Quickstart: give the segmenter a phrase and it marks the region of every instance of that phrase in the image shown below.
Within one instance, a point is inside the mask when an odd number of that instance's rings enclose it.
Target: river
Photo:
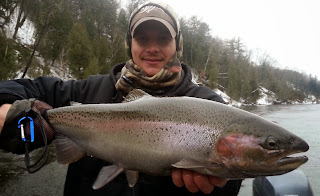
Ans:
[[[316,196],[320,195],[320,152],[320,104],[301,104],[297,105],[279,105],[261,106],[257,106],[243,107],[242,109],[249,111],[265,118],[269,120],[277,123],[305,140],[309,144],[310,148],[308,152],[304,153],[309,158],[308,162],[300,167],[307,177],[310,183],[313,190],[314,195]],[[252,195],[252,179],[246,179],[243,183],[239,196],[247,196]]]
[[[256,106],[244,107],[243,109],[259,115],[269,120],[274,121],[307,141],[310,146],[310,150],[305,154],[309,157],[309,161],[300,168],[307,176],[313,189],[314,195],[320,195],[320,163],[320,104],[317,105],[313,104],[305,104],[303,105],[283,105],[261,106]],[[53,196],[62,195],[63,191],[63,186],[67,167],[58,165],[55,160],[54,151],[54,146],[50,146],[51,155],[47,165],[39,171],[33,174],[27,173],[23,162],[23,156],[18,156],[7,153],[0,152],[0,196],[20,195],[23,196],[27,195],[40,196],[44,195],[49,196]],[[252,179],[246,179],[243,183],[239,196],[248,196],[252,195]],[[41,150],[34,152],[37,153],[41,153]]]

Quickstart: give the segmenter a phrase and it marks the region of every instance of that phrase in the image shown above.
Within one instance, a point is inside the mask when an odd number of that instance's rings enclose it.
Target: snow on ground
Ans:
[[[214,89],[215,94],[216,93],[221,97],[222,97],[224,101],[228,104],[230,104],[232,101],[232,99],[224,92],[218,89]]]
[[[24,23],[22,27],[19,28],[17,35],[17,41],[24,45],[33,45],[35,41],[34,35],[35,33],[35,28],[33,23],[27,18]],[[61,65],[56,61],[53,66],[50,67],[50,76],[61,78],[63,80],[69,80],[74,78],[71,74],[69,69],[64,66]],[[10,21],[5,27],[7,35],[7,37],[12,38],[14,33],[18,17],[19,11],[19,7],[15,9],[15,10],[11,17]],[[44,66],[45,64],[45,60],[40,56],[38,52],[36,52],[35,57],[39,62],[40,64]],[[17,74],[16,78],[20,78],[23,74],[23,70],[20,70]],[[28,75],[28,71],[25,77],[26,78],[32,78]],[[4,22],[5,21],[1,21],[2,17],[1,19],[0,17],[0,22]],[[39,71],[41,72],[41,70],[39,67]]]
[[[308,104],[315,104],[320,100],[316,100],[318,99],[313,95],[308,95],[308,98],[307,96],[306,100],[303,101],[303,103]]]
[[[275,93],[272,92],[265,88],[261,86],[259,88],[260,93],[260,97],[257,101],[256,104],[259,105],[271,105],[276,101],[276,97]]]
[[[34,37],[35,29],[34,24],[27,18],[24,23],[22,27],[19,28],[17,35],[17,41],[18,39],[21,44],[29,45],[32,45],[34,42],[35,41]],[[14,12],[8,25],[5,27],[7,31],[7,37],[8,37],[12,38],[14,33],[18,17],[19,12],[19,8],[16,8]]]
[[[268,90],[265,88],[260,86],[258,90],[259,90],[260,98],[257,100],[256,105],[272,105],[276,100],[276,96],[273,92]],[[236,101],[231,99],[227,94],[222,91],[218,89],[215,89],[214,92],[215,92],[222,97],[224,101],[230,105],[237,107],[241,107],[243,105],[244,101],[242,100],[239,102]]]
[[[50,72],[49,76],[51,77],[55,77],[59,78],[64,81],[70,80],[74,80],[75,79],[72,75],[70,69],[66,66],[62,67],[59,63],[55,62],[54,65],[50,66]],[[35,56],[35,57],[39,62],[41,65],[45,65],[44,59],[43,58],[39,56]],[[23,74],[23,70],[21,70],[17,73],[17,77],[16,78],[21,78],[21,77]],[[35,79],[31,77],[27,73],[25,77],[27,79]],[[41,68],[39,68],[38,72],[41,73]],[[15,79],[14,78],[10,78],[13,79]]]

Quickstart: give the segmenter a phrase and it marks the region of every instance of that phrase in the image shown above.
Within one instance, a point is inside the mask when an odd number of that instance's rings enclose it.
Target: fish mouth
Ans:
[[[307,162],[308,161],[308,157],[306,156],[300,156],[296,157],[285,157],[281,158],[276,162],[280,165],[301,165]]]
[[[278,157],[278,161],[277,159],[276,163],[280,168],[286,169],[284,168],[291,169],[295,169],[308,161],[308,157],[304,155],[299,156],[299,153],[303,153],[308,151],[309,149],[309,145],[304,141],[299,141],[291,150],[291,152],[286,152],[283,150],[275,151],[275,157]]]

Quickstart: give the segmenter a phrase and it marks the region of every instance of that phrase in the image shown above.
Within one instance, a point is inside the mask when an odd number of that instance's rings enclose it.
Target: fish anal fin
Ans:
[[[60,164],[69,164],[77,161],[83,157],[86,156],[86,152],[79,146],[71,140],[65,136],[61,134],[57,134],[56,137],[55,141],[56,149],[56,154],[57,162]]]
[[[140,89],[135,89],[131,91],[130,91],[128,95],[125,98],[124,102],[130,102],[141,98],[147,96],[152,96]]]
[[[109,165],[111,166],[106,166],[102,167],[98,175],[98,176],[93,185],[92,188],[96,190],[102,187],[107,184],[111,181],[122,172],[125,170],[123,168],[116,165]]]
[[[139,172],[137,171],[129,170],[125,170],[126,175],[129,186],[130,187],[134,187],[134,186],[137,182],[139,176]]]

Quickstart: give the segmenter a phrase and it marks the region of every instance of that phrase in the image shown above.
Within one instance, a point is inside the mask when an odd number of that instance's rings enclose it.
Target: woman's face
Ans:
[[[170,61],[174,54],[176,50],[176,44],[169,31],[163,24],[157,21],[153,20],[149,20],[140,24],[136,29],[133,36],[131,50],[132,56],[134,63],[140,67],[148,76],[152,76],[156,74]]]

